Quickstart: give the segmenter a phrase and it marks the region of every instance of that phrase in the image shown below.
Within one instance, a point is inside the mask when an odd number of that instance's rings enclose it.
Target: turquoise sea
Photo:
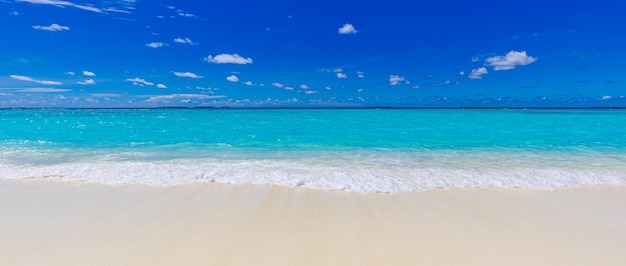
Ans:
[[[118,184],[134,183],[164,185],[203,182],[297,186],[328,190],[335,189],[360,192],[404,192],[456,187],[515,187],[531,189],[550,189],[588,184],[626,184],[626,110],[523,110],[401,109],[106,109],[10,110],[0,110],[0,178],[48,178]]]

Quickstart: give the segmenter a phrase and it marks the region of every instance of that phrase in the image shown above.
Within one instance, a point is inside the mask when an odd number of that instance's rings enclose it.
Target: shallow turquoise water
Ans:
[[[248,109],[244,110],[204,109],[135,109],[123,110],[82,109],[78,110],[0,110],[0,178],[50,177],[110,183],[132,183],[169,184],[211,181],[242,184],[272,184],[370,192],[375,191],[392,192],[451,187],[522,187],[543,189],[583,184],[626,183],[626,110],[459,110],[425,109]]]

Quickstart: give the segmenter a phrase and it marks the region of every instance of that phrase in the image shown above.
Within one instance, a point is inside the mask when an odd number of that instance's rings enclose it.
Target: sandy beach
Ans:
[[[589,186],[580,188],[539,191],[519,189],[456,189],[396,194],[366,194],[268,186],[243,186],[212,184],[201,184],[169,186],[123,185],[117,186],[38,179],[26,180],[0,179],[0,265],[623,265],[626,260],[626,186]]]

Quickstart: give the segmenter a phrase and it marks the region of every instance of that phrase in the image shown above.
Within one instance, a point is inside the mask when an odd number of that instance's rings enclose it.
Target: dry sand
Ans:
[[[534,191],[518,189],[456,189],[400,194],[362,194],[294,188],[201,184],[161,187],[134,185],[117,186],[45,180],[14,180],[0,179],[0,265],[626,265],[626,186],[598,186],[550,191]]]

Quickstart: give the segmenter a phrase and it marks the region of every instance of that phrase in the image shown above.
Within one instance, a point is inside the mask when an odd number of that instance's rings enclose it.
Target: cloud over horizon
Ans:
[[[537,59],[536,57],[528,56],[525,50],[520,52],[512,50],[504,56],[496,56],[490,57],[486,59],[486,66],[492,66],[495,71],[508,70],[514,69],[517,66],[522,66],[530,64],[536,61]]]
[[[355,34],[358,32],[354,27],[352,24],[347,23],[342,26],[343,27],[338,28],[338,33],[341,34]]]
[[[182,44],[187,44],[194,45],[195,43],[194,44],[190,38],[176,38],[175,37],[174,42]]]
[[[164,46],[164,43],[162,42],[154,42],[146,44],[147,47],[154,48],[159,48]]]
[[[99,13],[104,13],[101,9],[96,7],[77,4],[68,1],[54,0],[16,0],[16,2],[24,2],[33,4],[54,5],[52,6],[63,7],[72,7],[88,11]]]
[[[84,70],[86,71],[82,71],[83,76],[87,76],[92,77],[97,75],[93,72],[89,71]]]
[[[482,79],[482,75],[487,74],[488,72],[486,67],[480,67],[477,69],[472,69],[472,72],[467,76],[471,79]]]
[[[239,80],[239,78],[235,75],[231,75],[229,76],[225,79],[231,82],[238,82]]]
[[[10,75],[9,77],[16,80],[24,81],[33,82],[46,85],[62,85],[62,83],[58,81],[40,80],[34,79],[30,77],[21,75]]]
[[[29,93],[50,93],[67,92],[72,91],[68,89],[50,88],[22,88],[24,89],[19,89],[14,92]]]
[[[141,86],[145,86],[143,85],[151,86],[155,84],[152,82],[147,81],[143,79],[136,77],[134,78],[129,78],[125,80],[133,83],[133,85]]]
[[[210,62],[208,63],[225,64],[252,64],[253,60],[250,58],[245,58],[237,54],[218,54],[220,55],[206,57],[205,61]]]
[[[397,75],[390,75],[389,80],[389,85],[394,86],[398,85],[402,82],[405,81],[406,83],[405,77]]]
[[[62,26],[58,24],[54,23],[49,26],[44,26],[38,25],[32,26],[34,29],[48,31],[66,31],[71,29],[67,26]]]
[[[204,77],[191,72],[173,72],[174,75],[180,77],[186,77],[196,79],[202,78]]]
[[[85,79],[87,80],[77,82],[78,84],[83,85],[96,85],[96,82],[92,79]]]
[[[162,95],[152,96],[148,98],[145,102],[154,102],[158,101],[169,100],[178,98],[189,99],[216,99],[223,98],[226,96],[216,95],[194,94],[171,94],[169,95]]]

